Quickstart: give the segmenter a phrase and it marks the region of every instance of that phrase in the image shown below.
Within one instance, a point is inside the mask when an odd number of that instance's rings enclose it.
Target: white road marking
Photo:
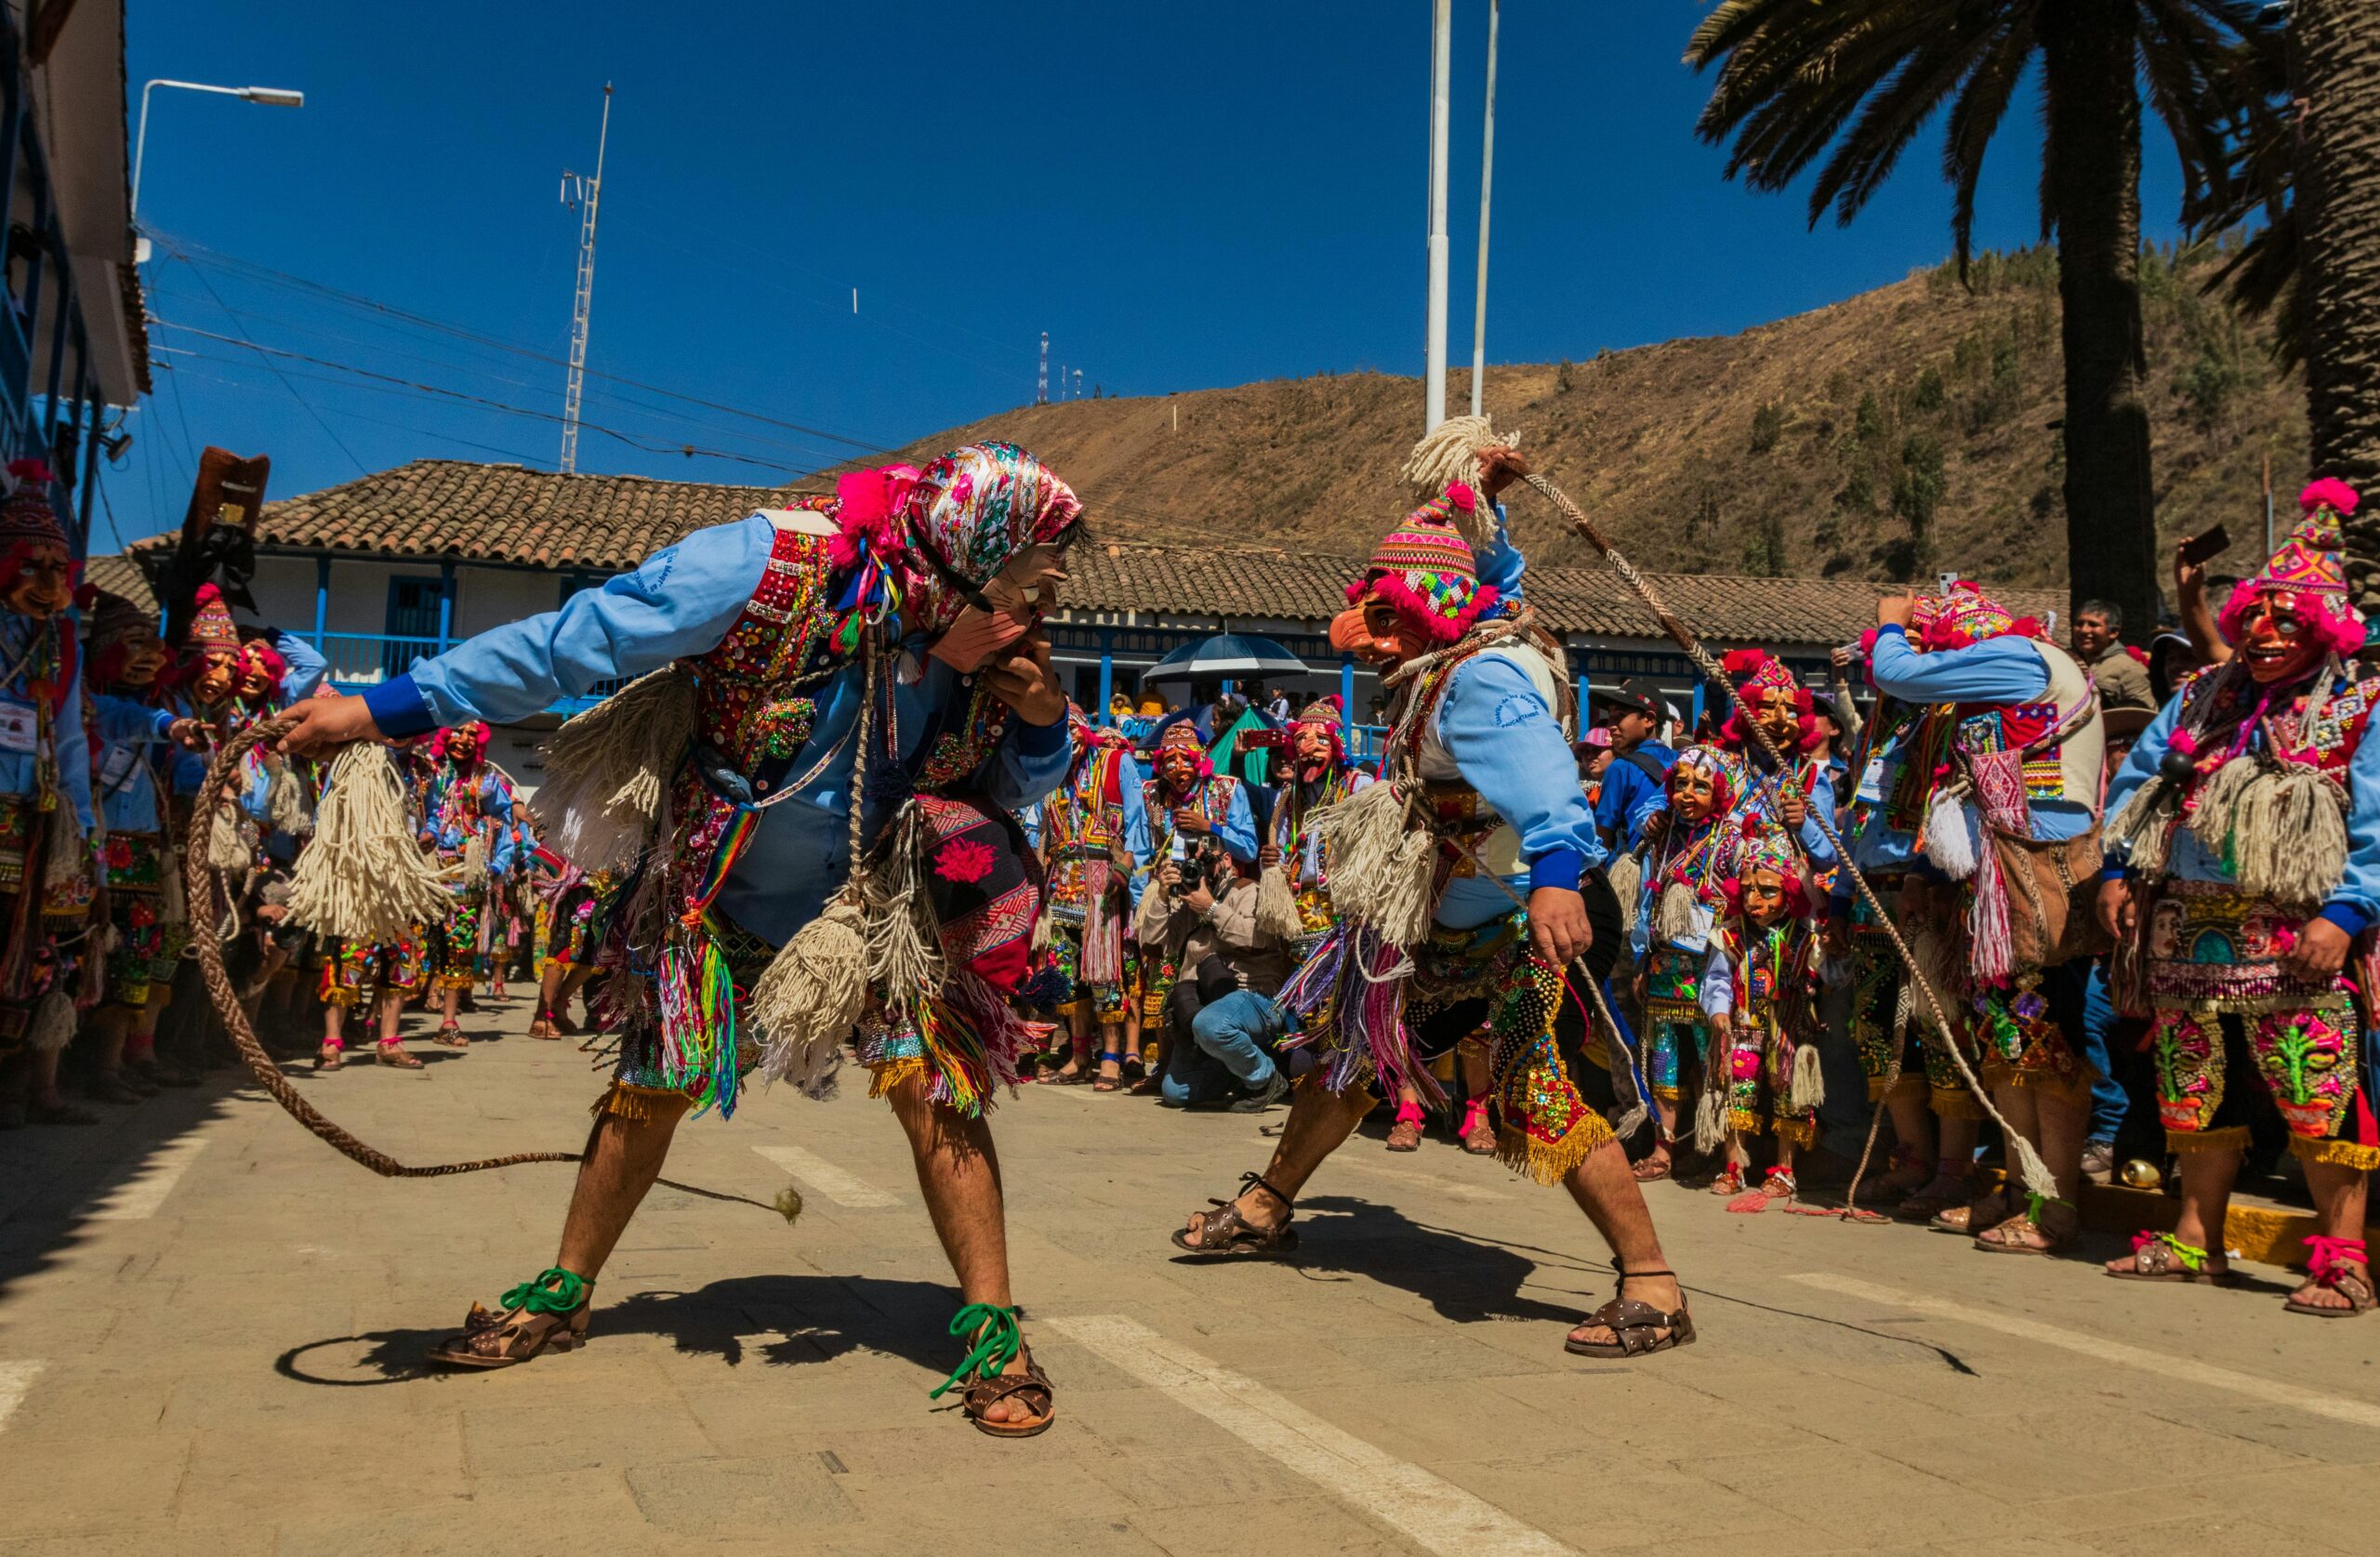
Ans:
[[[1805,1286],[1975,1326],[2191,1384],[2234,1392],[2268,1405],[2283,1405],[2353,1425],[2380,1428],[2380,1405],[2309,1390],[2302,1383],[2284,1383],[2183,1357],[2178,1357],[1920,1293],[1822,1273],[1795,1274],[1788,1278]]]
[[[39,1360],[0,1361],[0,1431],[4,1431],[9,1419],[37,1377],[46,1368],[46,1363]]]
[[[1432,1473],[1355,1438],[1261,1385],[1120,1315],[1090,1315],[1050,1321],[1055,1329],[1316,1484],[1360,1513],[1368,1514],[1407,1539],[1444,1557],[1576,1557],[1569,1548]]]
[[[91,1221],[121,1221],[146,1220],[154,1214],[208,1141],[202,1136],[186,1136],[160,1147],[134,1175],[91,1206],[86,1216]]]
[[[881,1209],[900,1204],[895,1198],[839,1168],[819,1155],[800,1146],[755,1146],[756,1153],[840,1206],[853,1209]]]

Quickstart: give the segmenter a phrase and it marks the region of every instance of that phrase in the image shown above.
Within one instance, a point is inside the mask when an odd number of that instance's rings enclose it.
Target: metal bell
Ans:
[[[2153,1191],[2162,1185],[2162,1170],[2157,1165],[2146,1159],[2135,1157],[2123,1162],[2118,1173],[2118,1181],[2124,1186],[2137,1190]]]
[[[2171,784],[2180,785],[2188,784],[2195,774],[2195,764],[2190,754],[2169,748],[2160,762],[2160,775]]]

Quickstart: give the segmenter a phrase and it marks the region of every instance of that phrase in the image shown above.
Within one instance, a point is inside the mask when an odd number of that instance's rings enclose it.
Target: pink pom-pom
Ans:
[[[2344,517],[2352,517],[2360,503],[2360,496],[2354,489],[2336,478],[2321,478],[2311,482],[2302,491],[2300,498],[2301,510],[2309,513],[2320,507],[2329,507]]]
[[[2276,954],[2285,956],[2294,948],[2299,939],[2295,930],[2284,925],[2276,928],[2272,933],[2272,946]]]
[[[2169,748],[2194,759],[2200,749],[2198,740],[2190,731],[2177,726],[2171,731],[2168,741]]]
[[[21,482],[49,483],[54,478],[47,463],[39,457],[26,456],[9,462],[7,468],[10,476]]]
[[[1470,485],[1460,482],[1450,482],[1447,489],[1447,497],[1454,508],[1467,513],[1474,510],[1476,504],[1475,494]]]

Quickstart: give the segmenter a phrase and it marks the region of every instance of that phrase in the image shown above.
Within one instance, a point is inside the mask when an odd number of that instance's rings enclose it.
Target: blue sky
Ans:
[[[603,198],[589,367],[756,414],[763,422],[590,380],[580,469],[761,483],[1029,401],[1038,339],[1111,393],[1160,393],[1328,370],[1421,371],[1429,8],[1426,0],[1232,0],[1194,7],[1057,0],[998,7],[886,0],[864,6],[508,4],[423,10],[336,0],[134,0],[127,22],[132,87],[154,76],[303,88],[299,111],[161,90],[152,112],[140,218],[162,236],[147,275],[161,372],[94,533],[95,550],[178,523],[198,445],[271,455],[273,495],[286,497],[429,455],[553,465],[569,323],[577,218],[556,201],[562,169],[590,170],[603,83],[616,86]],[[1800,193],[1758,197],[1721,179],[1722,154],[1690,134],[1708,84],[1677,62],[1702,6],[1692,0],[1505,0],[1488,342],[1490,361],[1548,361],[1675,336],[1732,332],[1889,282],[1946,254],[1949,197],[1924,142],[1854,228],[1806,228]],[[1456,4],[1452,356],[1468,362],[1486,0]],[[2005,246],[2034,237],[2037,137],[2029,113],[2003,131],[1980,203],[1979,240]],[[2170,151],[2150,141],[2149,231],[2170,236],[2175,194]],[[450,391],[401,389],[291,356],[274,363],[205,331]],[[484,337],[471,340],[335,300],[296,284],[315,283]],[[743,459],[672,453],[685,442]]]

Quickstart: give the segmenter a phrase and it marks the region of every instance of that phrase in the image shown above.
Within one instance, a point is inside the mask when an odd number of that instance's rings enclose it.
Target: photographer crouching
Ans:
[[[1166,1058],[1160,1101],[1175,1108],[1226,1105],[1236,1112],[1261,1112],[1286,1098],[1289,1083],[1276,1049],[1285,1031],[1272,999],[1294,969],[1289,943],[1257,925],[1258,882],[1241,873],[1221,844],[1209,838],[1180,859],[1161,862],[1156,875],[1157,890],[1144,892],[1136,918],[1136,933],[1144,948],[1164,945],[1183,972],[1167,1001],[1164,1013]]]

